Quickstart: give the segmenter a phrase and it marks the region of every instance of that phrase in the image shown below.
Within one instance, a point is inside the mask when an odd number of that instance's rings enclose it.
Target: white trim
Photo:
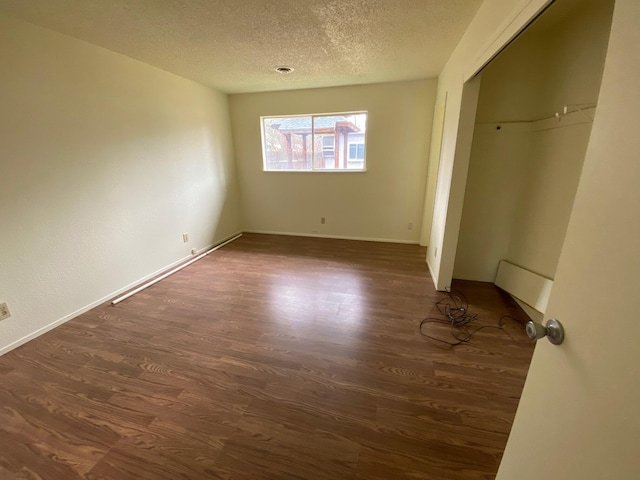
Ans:
[[[365,169],[316,169],[314,170],[263,170],[261,172],[270,174],[275,173],[284,173],[291,174],[296,173],[303,174],[326,173],[365,173],[368,171]]]
[[[277,235],[292,236],[314,238],[322,238],[361,241],[376,242],[388,243],[409,244],[419,245],[420,241],[378,238],[362,237],[344,236],[336,235],[314,234],[275,231],[253,230],[245,230],[244,233],[250,233],[272,235]]]
[[[514,297],[525,303],[530,307],[539,312],[544,314],[546,310],[551,291],[553,287],[553,279],[544,276],[520,266],[501,259],[494,284]]]
[[[301,113],[291,114],[287,113],[271,115],[266,115],[260,116],[260,120],[267,118],[278,118],[299,117],[322,116],[352,115],[362,113],[368,113],[368,110],[352,110],[348,111],[337,111],[317,113]]]
[[[282,115],[268,115],[260,116],[261,142],[263,172],[310,172],[314,173],[339,172],[341,173],[349,171],[354,172],[366,172],[366,166],[368,127],[369,114],[368,110],[362,110],[358,111],[337,112],[329,113],[315,113]],[[314,168],[315,156],[315,144],[314,140],[315,132],[315,117],[340,116],[348,116],[365,115],[365,128],[363,132],[357,132],[363,134],[363,144],[365,147],[365,155],[363,159],[363,165],[362,169],[334,169]],[[292,117],[309,117],[311,121],[311,168],[307,170],[272,170],[267,168],[267,155],[265,125],[265,120],[272,119],[286,119]],[[340,140],[338,136],[334,134],[334,156],[339,152],[340,144]],[[348,156],[344,160],[346,166],[349,160]]]
[[[64,316],[9,344],[0,348],[0,356],[36,338],[62,324],[102,304],[112,298],[144,282],[157,275],[182,263],[186,260],[190,259],[193,255],[188,255],[137,280],[104,296],[97,300],[76,310],[69,314]],[[215,242],[197,252],[207,251],[215,246],[220,244],[229,239],[242,233],[237,231],[237,233],[219,242]]]
[[[192,264],[210,254],[220,248],[228,244],[241,237],[243,233],[241,233],[223,242],[186,262],[152,280],[149,281],[129,292],[115,299],[110,303],[114,306],[147,288],[155,284]]]

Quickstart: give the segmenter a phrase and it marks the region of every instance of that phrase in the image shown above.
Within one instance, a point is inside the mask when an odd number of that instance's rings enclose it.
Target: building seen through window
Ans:
[[[263,161],[265,171],[365,171],[366,147],[366,134],[367,112],[362,112],[350,113],[277,117],[262,117]]]

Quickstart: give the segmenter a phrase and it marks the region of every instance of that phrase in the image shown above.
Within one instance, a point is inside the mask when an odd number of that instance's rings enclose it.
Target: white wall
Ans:
[[[640,41],[640,3],[635,0],[616,0],[611,34],[598,106],[577,193],[546,316],[560,319],[565,326],[566,340],[560,347],[541,339],[536,347],[513,426],[497,476],[497,480],[572,480],[635,479],[640,471],[638,448],[640,436],[640,383],[638,379],[640,325],[636,303],[640,274],[638,243],[640,236],[640,175],[638,121],[640,109],[640,58],[636,52]]]
[[[192,82],[106,50],[5,17],[0,17],[0,179],[0,301],[7,301],[13,316],[0,323],[0,353],[105,299],[126,286],[189,255],[191,248],[203,248],[240,230],[240,221],[226,96]],[[190,233],[190,243],[182,243],[182,232]]]
[[[435,80],[251,94],[231,95],[230,101],[235,150],[240,180],[245,230],[310,235],[313,230],[318,230],[319,235],[364,239],[374,239],[418,243],[420,234],[427,167],[427,162],[436,86]],[[366,172],[357,173],[266,172],[262,170],[260,116],[342,112],[369,111],[367,133]],[[320,217],[326,217],[326,224],[320,224]],[[414,230],[408,230],[408,223],[414,223]]]
[[[612,1],[582,0],[579,4],[572,0],[555,4],[503,53],[483,70],[476,123],[454,271],[454,278],[494,282],[499,261],[504,259],[549,278],[554,277],[581,171],[591,126],[589,119],[595,112],[591,109],[571,114],[558,121],[551,117],[566,104],[596,104],[597,100],[611,21]]]

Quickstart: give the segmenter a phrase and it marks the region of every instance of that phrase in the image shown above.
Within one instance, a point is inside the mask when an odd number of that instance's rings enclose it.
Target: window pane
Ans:
[[[314,148],[315,155],[314,164],[314,169],[319,169],[332,168],[335,158],[335,135],[331,134],[322,134],[316,133],[314,137],[315,141]]]
[[[263,120],[265,168],[267,170],[311,170],[311,116],[305,117],[291,117],[267,118]]]
[[[364,160],[364,143],[349,143],[349,163],[356,163],[356,161],[360,161]]]
[[[350,146],[350,149],[346,168],[350,170],[363,170],[365,165],[365,138],[367,118],[367,114],[364,113],[348,115],[346,117],[350,123],[356,127],[356,130],[348,132],[347,140]],[[352,146],[354,150],[350,150]]]
[[[351,169],[363,169],[364,151],[360,157],[356,146],[352,145],[356,150],[351,150],[352,144],[361,142],[364,148],[364,134],[366,126],[366,114],[346,114],[340,115],[314,116],[313,122],[316,141],[314,164],[314,169],[338,170]]]

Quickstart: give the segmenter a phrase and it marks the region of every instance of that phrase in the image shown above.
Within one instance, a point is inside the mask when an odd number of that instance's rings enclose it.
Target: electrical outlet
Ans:
[[[194,255],[198,252],[197,251],[194,247],[194,249],[191,249],[191,254]]]
[[[412,223],[408,223],[408,227],[407,225],[408,230],[413,230],[414,226],[414,224]]]
[[[189,241],[189,234],[187,233],[183,233],[182,238],[183,236],[183,242],[186,243]]]
[[[10,317],[11,315],[8,306],[6,302],[2,302],[4,303],[0,303],[0,320],[3,320]]]
[[[326,223],[325,218],[326,217],[321,217],[321,221],[320,222],[321,224],[325,224]]]
[[[318,234],[320,232],[316,229],[314,229],[310,231],[312,232],[310,233],[314,234]]]

